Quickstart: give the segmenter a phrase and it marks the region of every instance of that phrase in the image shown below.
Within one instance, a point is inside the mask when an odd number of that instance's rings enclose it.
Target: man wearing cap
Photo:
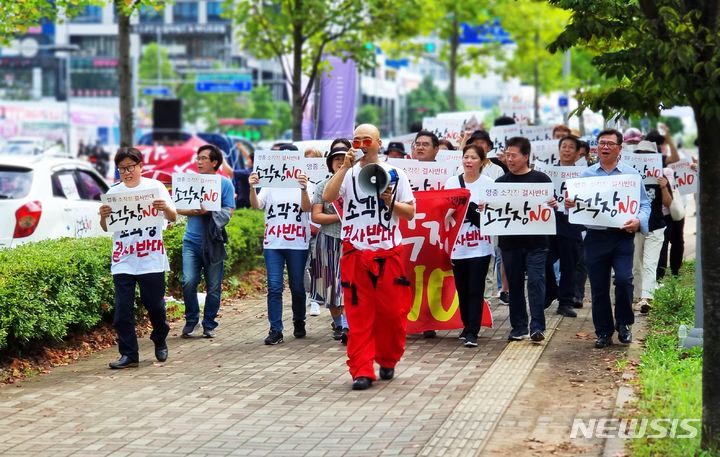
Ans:
[[[623,135],[623,143],[630,145],[636,145],[643,139],[643,135],[639,129],[633,127],[626,129]]]
[[[632,307],[633,289],[633,261],[634,237],[636,232],[648,233],[648,219],[650,212],[650,205],[645,188],[640,186],[640,207],[637,216],[627,221],[622,228],[613,228],[602,226],[586,226],[588,231],[584,241],[586,265],[591,286],[593,323],[597,337],[595,347],[600,349],[612,345],[612,335],[617,330],[619,342],[626,344],[632,343],[631,327],[634,322],[634,315]],[[622,146],[623,134],[615,129],[605,129],[598,134],[598,152],[599,162],[582,172],[581,177],[591,177],[630,174],[638,174],[635,169],[618,161]],[[614,320],[610,292],[611,270],[614,271],[615,299]],[[573,199],[565,198],[565,208],[574,208],[576,203]]]
[[[343,245],[340,267],[344,306],[350,329],[347,349],[349,370],[352,377],[354,390],[366,390],[376,378],[373,362],[378,362],[380,378],[386,380],[393,379],[395,367],[404,352],[407,320],[412,298],[412,292],[405,272],[402,258],[403,246],[399,225],[400,219],[413,220],[415,213],[415,200],[408,178],[402,169],[391,167],[398,181],[377,196],[375,192],[366,192],[358,181],[358,175],[364,167],[379,163],[378,153],[381,146],[379,131],[374,125],[361,124],[354,131],[351,150],[347,152],[342,165],[327,183],[322,196],[323,201],[330,203],[342,197],[342,231]],[[360,152],[362,157],[355,164],[355,158]]]
[[[386,150],[386,154],[388,158],[397,159],[404,159],[407,157],[407,153],[405,151],[403,142],[390,142]]]

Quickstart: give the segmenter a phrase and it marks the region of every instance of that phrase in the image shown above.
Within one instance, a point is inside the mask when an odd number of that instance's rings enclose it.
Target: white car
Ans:
[[[71,237],[79,238],[106,235],[100,226],[98,212],[101,205],[100,196],[106,193],[108,186],[90,163],[75,159],[38,156],[0,156],[0,248],[14,247],[20,244],[52,238]]]
[[[55,156],[67,156],[63,146],[41,137],[15,137],[7,140],[5,144],[0,147],[0,155],[7,155],[36,156],[38,155]]]

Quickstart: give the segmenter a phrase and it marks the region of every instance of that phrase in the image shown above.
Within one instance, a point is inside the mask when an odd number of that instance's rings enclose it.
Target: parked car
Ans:
[[[109,187],[89,162],[69,158],[47,157],[42,156],[0,156],[0,215],[0,248],[14,247],[20,244],[52,238],[71,237],[87,237],[105,235],[99,224],[98,210],[101,204],[100,198]]]
[[[5,155],[36,156],[40,155],[53,156],[67,156],[63,146],[41,137],[16,137],[8,139],[0,149],[0,154]]]

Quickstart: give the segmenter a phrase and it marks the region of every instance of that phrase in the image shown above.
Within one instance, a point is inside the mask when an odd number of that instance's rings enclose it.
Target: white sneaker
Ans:
[[[320,314],[320,307],[318,303],[314,301],[310,301],[310,310],[309,314],[312,316],[319,316]]]

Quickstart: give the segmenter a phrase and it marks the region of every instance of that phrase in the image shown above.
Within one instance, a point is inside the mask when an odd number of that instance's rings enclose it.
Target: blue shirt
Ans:
[[[201,245],[204,231],[202,218],[205,216],[188,216],[184,238],[184,241],[189,241]],[[235,209],[235,192],[233,184],[228,178],[221,176],[221,207]]]
[[[613,170],[609,172],[602,168],[600,163],[591,166],[582,172],[580,177],[599,177],[626,174],[640,174],[637,170],[630,166],[623,163],[618,162]],[[649,233],[648,224],[651,208],[647,193],[646,194],[645,186],[641,184],[640,189],[640,205],[638,213],[636,216],[640,222],[640,231],[646,235]],[[601,226],[587,225],[587,229],[602,230],[606,230],[607,227]]]

